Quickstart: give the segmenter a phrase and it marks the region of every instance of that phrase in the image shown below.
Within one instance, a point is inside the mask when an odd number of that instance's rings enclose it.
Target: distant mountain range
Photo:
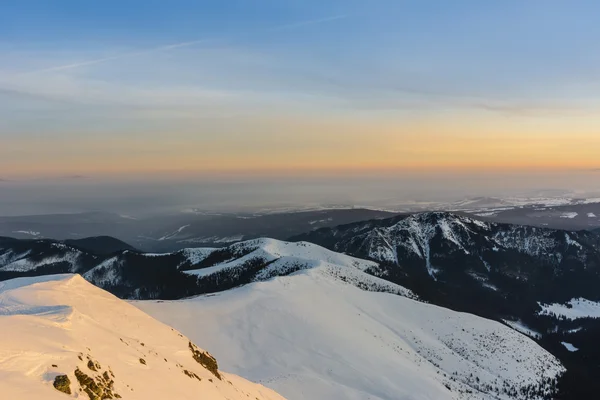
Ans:
[[[130,244],[139,250],[157,252],[169,252],[191,247],[223,247],[236,242],[263,237],[283,239],[318,228],[339,225],[369,219],[390,217],[397,214],[389,212],[356,208],[357,209],[337,209],[296,212],[254,214],[233,214],[189,213],[169,214],[139,219],[111,213],[101,212],[10,217],[0,217],[0,236],[13,237],[23,239],[40,239],[75,240],[88,237],[105,236],[113,237]]]
[[[489,205],[485,207],[478,205],[473,206],[468,204],[456,209],[459,213],[492,222],[518,224],[557,229],[573,230],[594,229],[600,227],[600,199],[573,200],[569,199],[548,199],[544,201],[539,199],[540,203],[528,204],[512,204],[508,202],[499,202],[497,206]]]
[[[332,228],[323,228],[292,237],[291,241],[305,241],[362,259],[374,261],[369,268],[364,268],[369,274],[413,288],[424,288],[421,296],[432,301],[443,300],[461,308],[469,307],[471,303],[467,298],[462,305],[460,292],[467,288],[489,295],[508,291],[532,302],[563,302],[579,296],[599,301],[600,295],[597,291],[600,268],[600,236],[588,231],[572,232],[514,225],[490,223],[450,213],[433,212],[353,223]],[[57,241],[45,239],[23,240],[0,237],[0,276],[36,275],[61,272],[76,272],[84,274],[94,281],[119,282],[139,289],[145,286],[140,279],[150,282],[154,275],[147,273],[155,267],[157,274],[172,271],[174,275],[191,276],[187,271],[204,270],[239,259],[248,264],[260,259],[260,264],[253,267],[255,271],[263,270],[278,257],[254,253],[259,249],[269,248],[267,239],[242,242],[222,248],[192,248],[168,253],[150,254],[137,251],[125,243],[109,237],[97,237],[83,240]],[[159,298],[166,295],[160,291],[146,296]],[[118,292],[121,297],[135,297],[132,293]],[[246,281],[231,281],[230,288]],[[122,273],[123,279],[106,279]],[[220,280],[218,290],[226,286],[225,280]],[[433,288],[444,287],[444,291],[428,290]],[[282,274],[274,269],[273,276]],[[168,297],[178,297],[176,291]],[[196,275],[206,277],[205,272]],[[129,284],[127,279],[137,281]]]
[[[378,262],[381,269],[372,273],[405,283],[410,287],[421,281],[432,281],[450,287],[454,285],[464,288],[467,282],[473,282],[472,286],[493,292],[507,289],[503,285],[512,288],[516,285],[523,286],[528,296],[540,301],[561,301],[570,299],[575,295],[600,298],[596,283],[600,280],[600,236],[588,231],[573,232],[525,226],[493,223],[445,212],[432,212],[350,224],[331,228],[320,229],[291,238],[295,241],[306,241],[324,246],[335,251]],[[534,282],[535,286],[527,285]]]
[[[448,211],[486,221],[567,230],[600,229],[600,198],[578,199],[554,196],[554,197],[510,198],[476,197],[454,202],[415,202],[404,205],[390,206],[388,211],[361,207],[335,206],[306,210],[275,210],[252,213],[214,213],[197,210],[168,214],[163,214],[139,218],[107,212],[90,212],[74,214],[65,214],[0,217],[0,236],[13,237],[21,239],[41,239],[76,240],[89,237],[104,236],[114,237],[142,251],[153,252],[171,252],[191,247],[224,247],[237,242],[263,237],[285,240],[291,237],[325,227],[331,227],[373,219],[389,218],[399,215],[408,215],[418,210],[431,210]]]

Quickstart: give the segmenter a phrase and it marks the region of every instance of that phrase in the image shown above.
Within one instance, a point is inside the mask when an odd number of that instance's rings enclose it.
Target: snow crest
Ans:
[[[90,397],[136,399],[170,399],[245,400],[249,399],[270,400],[284,400],[271,390],[238,377],[217,370],[217,362],[208,353],[198,348],[188,339],[170,327],[160,323],[138,309],[92,285],[77,275],[54,275],[35,278],[22,278],[1,282],[0,289],[0,391],[2,398],[17,400],[34,399],[60,400],[66,398],[65,389],[82,399]],[[58,378],[69,383],[60,391],[53,387]]]

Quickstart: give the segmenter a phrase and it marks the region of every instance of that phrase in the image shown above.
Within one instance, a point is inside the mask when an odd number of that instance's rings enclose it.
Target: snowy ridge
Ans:
[[[119,257],[115,256],[108,259],[88,271],[82,275],[86,280],[95,282],[98,286],[116,285],[122,283],[122,277],[119,272],[124,263]]]
[[[322,265],[317,268],[298,271],[290,275],[252,284],[213,295],[171,302],[138,301],[131,303],[203,343],[208,343],[222,363],[235,372],[273,388],[291,400],[370,399],[378,400],[417,399],[462,399],[495,400],[519,399],[536,400],[552,394],[556,379],[565,371],[559,362],[530,339],[499,323],[412,300],[407,297],[361,290],[353,283],[335,276],[335,272],[362,274],[358,269]]]
[[[191,263],[189,264],[195,265],[199,263],[203,260],[209,255],[217,249],[213,248],[189,248],[179,251],[185,258],[186,262]]]
[[[399,264],[400,262],[397,250],[398,247],[403,248],[406,252],[424,260],[428,272],[435,280],[437,270],[433,265],[431,259],[431,241],[439,235],[465,254],[470,254],[466,247],[473,247],[469,240],[475,229],[490,230],[489,224],[467,217],[460,217],[452,214],[442,213],[423,213],[409,216],[388,227],[380,227],[352,239],[353,242],[363,242],[363,250],[371,259]]]
[[[23,252],[19,253],[15,253],[12,249],[8,249],[8,251],[7,251],[2,254],[0,254],[0,268],[4,268],[3,267],[11,264],[16,261],[26,259],[29,255],[31,252],[31,250],[27,250]]]
[[[35,270],[38,274],[50,273],[77,272],[90,282],[121,297],[134,299],[147,298],[178,298],[225,290],[256,281],[260,281],[306,269],[319,268],[338,271],[342,268],[351,270],[336,275],[357,283],[360,287],[377,291],[382,290],[414,297],[411,292],[395,284],[384,284],[370,275],[379,266],[376,262],[363,260],[334,252],[313,244],[304,242],[294,243],[265,238],[236,243],[225,248],[188,248],[172,253],[144,253],[128,250],[102,256],[95,255],[61,243],[50,241],[11,241],[13,247],[0,253],[0,272],[8,279],[44,266],[48,268]],[[35,250],[21,251],[30,247]]]
[[[561,255],[552,252],[560,244],[556,237],[556,231],[532,227],[511,226],[509,229],[500,231],[495,234],[493,239],[499,247],[516,250],[522,253],[533,256],[554,258],[559,262]],[[582,250],[583,248],[580,243],[573,239],[567,234],[564,235],[568,245],[575,246]]]
[[[29,257],[32,251],[28,250],[20,254],[15,254],[10,250],[2,255],[0,255],[0,270],[5,271],[15,271],[24,272],[34,270],[41,267],[62,263],[68,266],[69,272],[75,272],[79,265],[83,253],[77,249],[71,247],[60,243],[53,243],[49,245],[59,253],[45,257],[37,257],[33,258]]]
[[[592,238],[590,232],[570,232],[526,226],[501,224],[480,221],[469,217],[445,212],[430,212],[416,214],[383,220],[358,223],[332,229],[325,229],[300,236],[294,239],[311,241],[317,243],[325,243],[336,251],[342,252],[388,264],[401,266],[419,259],[432,279],[438,279],[444,259],[450,258],[472,258],[470,262],[478,264],[481,271],[489,273],[497,268],[497,261],[507,254],[514,252],[533,257],[542,262],[558,265],[567,256],[586,262],[590,254],[597,259],[600,252],[597,238]]]
[[[219,273],[235,274],[237,270],[247,268],[248,263],[257,261],[265,265],[257,274],[255,280],[265,280],[276,276],[289,274],[298,270],[314,268],[325,265],[332,265],[364,271],[378,267],[377,263],[352,257],[331,251],[319,246],[305,242],[286,242],[272,239],[262,238],[234,244],[224,249],[185,249],[186,254],[193,254],[187,257],[193,266],[202,262],[212,254],[218,251],[229,254],[228,260],[200,269],[191,269],[184,272],[188,274],[204,277]]]
[[[375,262],[360,259],[331,251],[320,246],[305,242],[288,242],[272,239],[263,238],[239,243],[231,246],[233,249],[246,252],[249,248],[263,252],[267,258],[278,259],[285,257],[294,257],[300,259],[313,261],[318,260],[332,264],[355,268],[363,271],[370,268],[377,267]]]
[[[413,292],[401,286],[369,274],[365,271],[378,269],[377,263],[352,257],[342,254],[333,252],[322,247],[306,242],[287,242],[271,239],[262,238],[234,244],[223,249],[195,249],[194,260],[198,265],[216,253],[223,253],[227,255],[226,260],[201,269],[192,269],[183,272],[206,281],[225,279],[238,283],[231,287],[252,282],[265,281],[280,276],[284,276],[305,270],[317,270],[321,273],[354,285],[364,290],[391,293],[413,298],[418,298]]]
[[[418,256],[427,260],[430,250],[430,242],[438,235],[455,245],[456,249],[468,254],[477,246],[472,237],[481,234],[481,230],[490,232],[492,224],[469,218],[446,213],[426,213],[413,215],[386,229],[379,229],[378,234],[385,235],[387,242],[402,246],[413,251]],[[510,226],[510,228],[498,231],[490,235],[490,239],[497,247],[517,250],[528,255],[537,256],[547,253],[558,245],[555,235],[555,231],[532,227],[516,226]],[[568,244],[583,249],[582,245],[567,234],[564,235]]]
[[[240,400],[244,399],[279,400],[284,399],[272,391],[261,386],[218,370],[216,360],[173,329],[153,319],[136,308],[93,286],[77,275],[54,275],[35,278],[20,278],[0,283],[0,344],[0,392],[3,398],[14,400],[39,399],[57,400],[69,398],[92,399],[179,399]]]

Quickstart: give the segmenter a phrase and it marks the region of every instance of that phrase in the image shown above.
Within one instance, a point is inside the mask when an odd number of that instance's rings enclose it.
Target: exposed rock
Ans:
[[[60,375],[55,378],[53,385],[57,390],[69,395],[71,394],[70,384],[71,384],[70,380],[67,375]]]
[[[95,372],[96,372],[101,369],[101,367],[99,363],[90,359],[89,360],[87,365],[89,369]]]
[[[198,375],[190,371],[186,370],[183,371],[185,375],[191,378],[195,378],[200,381],[202,380]]]
[[[189,342],[189,347],[192,353],[194,360],[197,362],[214,375],[220,380],[222,379],[220,374],[218,370],[218,364],[216,359],[211,355],[209,353],[200,351],[193,343]]]
[[[121,396],[113,392],[114,388],[114,380],[111,379],[106,371],[102,376],[95,378],[87,375],[78,368],[75,371],[75,375],[79,383],[82,390],[88,395],[90,400],[101,400],[117,398],[121,398]]]

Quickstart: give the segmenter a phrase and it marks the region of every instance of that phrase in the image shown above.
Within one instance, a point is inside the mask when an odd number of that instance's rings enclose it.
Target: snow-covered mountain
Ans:
[[[67,272],[76,272],[89,269],[101,262],[105,257],[88,250],[58,241],[44,239],[26,240],[21,240],[10,238],[0,237],[0,280],[22,276],[33,276]]]
[[[566,304],[573,299],[582,298],[592,302],[600,300],[598,235],[588,232],[571,232],[522,226],[495,224],[447,213],[427,213],[384,220],[375,220],[311,232],[301,238],[319,243],[325,247],[305,242],[284,242],[271,239],[257,239],[221,248],[186,249],[172,253],[154,254],[127,250],[110,255],[92,254],[79,248],[46,240],[0,241],[0,279],[68,272],[79,272],[89,281],[125,299],[180,299],[203,294],[222,293],[246,285],[275,281],[285,276],[317,273],[369,292],[383,292],[422,300],[440,306],[499,321],[531,337],[560,359],[568,369],[560,384],[562,398],[583,398],[596,391],[599,355],[596,342],[600,321],[591,319],[571,321],[544,314],[542,306],[548,304]],[[563,343],[568,343],[579,351],[570,351]]]
[[[186,250],[191,257],[190,265],[179,268],[187,274],[197,277],[199,284],[206,292],[219,291],[236,287],[242,284],[269,280],[274,277],[288,275],[297,271],[318,268],[367,290],[388,292],[401,294],[410,297],[416,297],[410,291],[366,273],[369,269],[377,267],[376,263],[337,253],[307,242],[298,242],[294,243],[264,238],[238,243],[223,249],[190,249]]]
[[[216,294],[177,301],[136,301],[132,303],[162,321],[173,326],[200,343],[207,343],[222,364],[236,373],[274,389],[291,400],[321,400],[338,399],[357,400],[436,399],[533,399],[550,398],[557,379],[564,371],[558,360],[527,337],[497,322],[423,303],[401,295],[365,291],[331,273],[332,263],[323,264],[264,282],[258,282]]]
[[[451,213],[433,212],[365,222],[318,230],[292,239],[311,241],[336,251],[378,262],[379,267],[365,271],[411,289],[421,298],[435,304],[501,321],[539,341],[547,349],[560,358],[568,370],[563,382],[561,398],[587,398],[599,390],[600,358],[597,337],[600,332],[600,319],[588,318],[584,320],[571,321],[542,313],[544,304],[563,304],[568,307],[569,302],[582,298],[592,302],[600,301],[600,236],[588,231],[575,232],[517,225],[491,223]],[[570,343],[578,352],[570,351],[563,343]]]
[[[65,244],[46,240],[26,241],[9,240],[5,242],[0,241],[0,278],[57,273],[80,273],[87,280],[124,298],[144,299],[149,298],[175,299],[198,294],[217,292],[252,282],[267,280],[276,276],[286,275],[299,270],[325,266],[330,272],[371,290],[396,292],[399,287],[364,271],[377,267],[377,263],[337,253],[310,243],[292,243],[269,239],[256,239],[235,244],[225,248],[204,248],[186,249],[173,253],[158,254],[142,253],[127,250],[108,256],[99,256]],[[403,294],[410,295],[403,288]]]
[[[189,269],[182,273],[192,277],[249,276],[247,269],[258,263],[264,266],[252,274],[252,284],[214,294],[180,301],[138,301],[133,304],[191,337],[192,341],[76,275],[56,275],[0,281],[0,392],[14,399],[64,398],[64,391],[81,398],[197,398],[199,392],[206,399],[282,399],[274,392],[218,370],[215,358],[193,345],[193,341],[209,346],[226,369],[276,390],[291,399],[449,399],[548,399],[564,370],[560,362],[530,339],[497,322],[419,302],[410,290],[363,272],[377,264],[333,252],[309,243],[291,243],[262,239],[235,245],[232,249],[185,251]],[[211,266],[196,269],[202,262]]]
[[[284,400],[272,390],[219,370],[215,359],[177,331],[155,320],[129,304],[90,284],[77,275],[54,275],[34,278],[21,278],[0,282],[0,393],[2,398],[14,400],[79,398],[92,400],[120,398],[129,399],[173,399]]]
[[[598,296],[596,283],[600,282],[600,238],[589,231],[572,232],[517,225],[497,224],[445,212],[433,212],[365,222],[318,230],[295,238],[319,244],[338,252],[376,261],[381,264],[380,271],[370,271],[381,276],[394,275],[423,278],[423,274],[432,280],[463,284],[468,279],[491,291],[500,291],[516,282],[534,282],[540,299],[563,296],[567,300],[578,294],[583,297],[587,295]]]

